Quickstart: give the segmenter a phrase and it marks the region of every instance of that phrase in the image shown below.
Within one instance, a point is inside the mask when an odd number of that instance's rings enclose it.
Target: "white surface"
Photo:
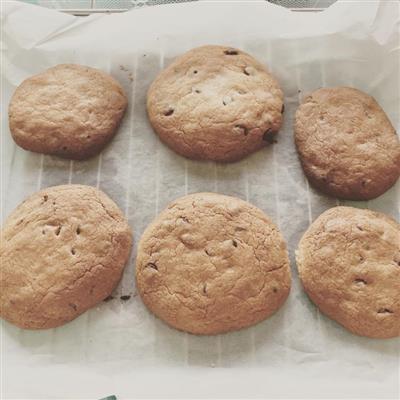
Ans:
[[[172,330],[150,315],[134,292],[134,252],[115,295],[133,294],[126,303],[118,299],[102,304],[60,329],[33,332],[20,330],[3,321],[1,350],[3,398],[97,398],[114,393],[120,399],[143,397],[350,398],[399,398],[399,340],[372,340],[352,335],[317,311],[301,289],[293,259],[294,251],[300,237],[311,221],[338,202],[309,188],[301,170],[293,143],[292,123],[294,112],[303,94],[324,85],[352,85],[370,93],[381,103],[395,126],[399,129],[399,18],[397,2],[384,1],[379,8],[377,3],[345,1],[319,14],[296,13],[262,2],[206,2],[146,8],[116,15],[94,16],[80,19],[38,7],[8,2],[3,10],[2,121],[2,203],[4,217],[26,196],[39,188],[69,182],[96,185],[108,193],[126,213],[135,233],[135,246],[145,227],[168,202],[188,192],[215,191],[247,199],[267,212],[279,225],[289,245],[293,274],[293,287],[288,301],[274,317],[247,330],[214,337],[196,337]],[[168,64],[174,56],[195,46],[206,43],[230,44],[246,50],[268,65],[281,82],[285,93],[285,120],[277,143],[236,164],[222,165],[186,160],[167,149],[151,130],[145,114],[145,93],[149,84],[164,65]],[[15,146],[10,137],[5,116],[9,99],[16,86],[25,78],[55,64],[63,62],[83,63],[108,71],[122,83],[129,97],[130,106],[117,136],[100,156],[85,162],[73,162],[27,152]],[[399,195],[397,186],[376,200],[362,203],[342,202],[386,212],[398,218]]]

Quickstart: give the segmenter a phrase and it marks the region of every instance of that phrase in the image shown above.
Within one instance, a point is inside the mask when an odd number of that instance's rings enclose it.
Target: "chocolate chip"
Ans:
[[[57,228],[55,232],[55,235],[58,236],[59,236],[59,235],[61,231],[61,226],[57,227]]]
[[[207,283],[204,283],[203,286],[203,290],[202,288],[203,294],[207,294]]]
[[[246,126],[238,124],[239,125],[235,125],[235,128],[242,131],[242,132],[246,137],[248,134],[248,128]]]
[[[43,200],[44,198],[44,202],[47,202],[48,199],[48,195],[44,195]]]
[[[164,116],[170,116],[174,113],[174,109],[172,108],[170,108],[164,112]]]
[[[281,110],[282,115],[283,114],[285,110],[285,106],[283,103]]]
[[[393,311],[386,308],[380,308],[378,311],[379,314],[393,314]]]
[[[356,278],[354,281],[355,284],[360,285],[366,285],[367,283],[367,281],[361,278]]]
[[[272,144],[277,142],[275,138],[276,132],[274,132],[270,127],[263,135],[263,140],[268,142],[268,143]]]
[[[131,297],[131,295],[124,295],[120,296],[120,298],[122,301],[126,301],[130,299]]]
[[[274,294],[275,293],[279,292],[278,291],[278,290],[275,286],[273,289]]]
[[[154,263],[148,263],[147,265],[146,263],[146,268],[150,268],[158,271],[158,268],[156,264]]]
[[[245,75],[249,76],[254,75],[255,71],[256,70],[252,67],[247,67],[249,66],[245,67],[243,71]]]
[[[232,240],[232,243],[234,247],[238,247],[237,241],[236,240]]]
[[[238,51],[234,49],[231,48],[226,50],[225,49],[224,54],[229,55],[238,55]]]

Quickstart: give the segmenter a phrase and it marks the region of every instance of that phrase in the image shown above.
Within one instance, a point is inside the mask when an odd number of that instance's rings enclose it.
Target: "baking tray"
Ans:
[[[399,217],[399,184],[378,199],[367,202],[339,202],[312,189],[303,175],[294,146],[292,129],[294,113],[303,95],[320,86],[353,85],[375,96],[398,129],[399,92],[398,55],[395,27],[399,20],[388,1],[381,5],[371,2],[361,8],[354,3],[338,4],[321,13],[296,13],[262,2],[225,2],[206,2],[144,8],[125,13],[78,18],[42,8],[10,2],[4,10],[2,73],[2,219],[29,194],[43,187],[67,183],[80,183],[98,187],[108,193],[124,212],[134,230],[135,242],[130,261],[112,300],[101,304],[62,328],[35,332],[21,330],[3,321],[1,350],[3,389],[5,398],[99,398],[115,393],[119,398],[397,398],[399,393],[399,340],[373,340],[353,335],[321,314],[303,292],[295,268],[294,251],[301,236],[310,223],[323,211],[338,204],[367,207]],[[147,224],[172,200],[187,193],[213,191],[244,198],[264,210],[279,226],[288,244],[293,275],[292,290],[288,301],[273,317],[249,329],[212,337],[198,337],[170,329],[145,309],[134,288],[134,263],[138,241]],[[237,163],[227,164],[191,161],[177,155],[161,143],[150,127],[145,110],[146,91],[151,81],[177,55],[195,46],[206,43],[219,43],[242,48],[270,67],[281,83],[285,94],[284,123],[275,145],[268,147]],[[84,162],[71,161],[27,152],[15,146],[10,137],[5,116],[9,99],[16,86],[26,77],[60,62],[75,62],[103,69],[120,81],[129,97],[129,108],[118,133],[110,145],[99,156]],[[27,27],[26,18],[38,22]],[[120,296],[131,296],[128,301],[121,301]]]

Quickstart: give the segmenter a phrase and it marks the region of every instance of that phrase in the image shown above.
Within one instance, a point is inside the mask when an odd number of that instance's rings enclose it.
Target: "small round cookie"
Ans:
[[[139,243],[136,267],[136,280],[138,290],[145,304],[154,314],[174,328],[195,334],[206,335],[217,334],[250,326],[272,315],[284,302],[289,294],[291,279],[288,254],[284,240],[278,229],[260,209],[240,199],[213,193],[199,193],[180,198],[169,205],[146,230]]]
[[[114,136],[127,106],[127,99],[119,83],[110,76],[99,70],[85,66],[70,64],[62,64],[51,68],[39,74],[26,79],[16,90],[9,105],[9,124],[11,133],[16,143],[24,149],[40,153],[55,155],[72,159],[85,159],[98,153]]]
[[[400,175],[400,144],[396,133],[386,114],[375,100],[370,96],[354,88],[342,87],[319,89],[310,94],[298,108],[295,118],[295,142],[305,174],[313,185],[325,193],[340,198],[354,200],[365,200],[374,198],[382,194],[394,184]]]
[[[34,329],[41,329],[57,327],[75,318],[108,296],[120,280],[124,266],[128,259],[132,240],[131,230],[122,213],[113,201],[102,192],[92,187],[79,185],[64,185],[47,188],[30,196],[12,212],[6,221],[1,233],[0,256],[0,316],[21,328]]]
[[[189,158],[228,162],[238,160],[272,142],[282,123],[283,103],[283,94],[276,80],[263,65],[243,51],[226,47],[209,45],[193,49],[178,58],[155,79],[149,90],[147,100],[147,109],[150,121],[154,129],[165,143],[178,153]]]
[[[296,252],[297,265],[300,277],[306,292],[322,312],[355,334],[372,338],[388,338],[400,336],[400,225],[384,214],[368,210],[349,207],[334,207],[320,215],[303,236]]]

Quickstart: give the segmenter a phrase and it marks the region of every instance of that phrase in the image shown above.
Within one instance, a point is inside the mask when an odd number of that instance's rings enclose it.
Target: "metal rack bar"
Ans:
[[[120,13],[128,11],[135,8],[107,9],[87,8],[89,9],[58,9],[58,11],[77,16],[87,16],[93,14],[103,14]],[[296,12],[320,12],[326,9],[324,8],[292,8],[289,10]],[[95,0],[91,0],[93,5]]]

